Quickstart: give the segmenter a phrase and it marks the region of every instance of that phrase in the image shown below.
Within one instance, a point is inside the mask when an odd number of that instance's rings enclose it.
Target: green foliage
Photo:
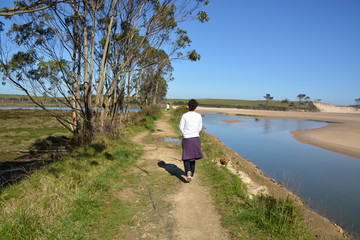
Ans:
[[[189,110],[188,106],[184,105],[183,106],[179,106],[174,110],[173,115],[175,117],[180,117],[184,114],[189,111]]]
[[[283,103],[288,104],[289,103],[289,99],[287,98],[284,99],[280,102]]]
[[[176,107],[174,111],[172,111],[172,114],[170,120],[171,123],[176,124],[178,125],[181,117],[183,114],[189,111],[189,108],[187,106],[183,105],[184,106],[180,106]]]
[[[200,60],[201,56],[195,51],[197,50],[191,50],[193,51],[189,51],[188,54],[188,58],[192,61],[196,61]]]
[[[298,94],[297,97],[299,100],[300,101],[307,95],[305,94]]]
[[[137,121],[133,123],[137,124],[139,126],[143,126],[147,129],[151,131],[154,131],[155,129],[155,121],[161,117],[162,116],[161,107],[158,105],[151,105],[147,106],[143,106],[142,110],[139,112],[134,114],[133,120]],[[135,117],[136,115],[136,119]]]
[[[207,12],[201,11],[200,11],[197,16],[197,19],[201,22],[203,23],[206,22],[210,21],[210,19],[207,14]]]
[[[266,100],[266,105],[268,105],[268,102],[273,100],[273,98],[270,94],[266,94],[264,97]]]
[[[310,239],[311,235],[307,230],[303,221],[303,215],[295,205],[293,200],[288,197],[285,200],[281,199],[277,199],[271,196],[258,196],[252,201],[248,201],[245,208],[247,209],[245,215],[243,209],[239,209],[235,211],[239,222],[251,222],[249,231],[254,237],[258,237],[264,239],[270,238],[263,236],[269,234],[277,239],[298,239],[303,238]]]
[[[190,46],[191,41],[187,34],[187,31],[180,29],[178,29],[176,33],[177,35],[178,33],[178,38],[176,42],[177,44],[180,48],[185,48],[189,46]]]
[[[11,28],[8,34],[14,34],[13,38],[14,38],[15,41],[19,46],[24,44],[25,43],[29,43],[30,40],[34,40],[34,45],[40,45],[44,43],[46,41],[52,40],[55,36],[55,32],[50,28],[46,28],[44,23],[42,22],[31,21],[23,24],[19,24],[15,23],[11,26]]]
[[[24,68],[24,67],[33,65],[35,62],[36,55],[34,50],[29,50],[31,51],[25,52],[19,51],[18,53],[14,54],[8,64],[8,66],[11,70],[15,71],[13,70]]]
[[[360,104],[360,98],[356,98],[358,99],[355,99],[356,107],[359,108]]]

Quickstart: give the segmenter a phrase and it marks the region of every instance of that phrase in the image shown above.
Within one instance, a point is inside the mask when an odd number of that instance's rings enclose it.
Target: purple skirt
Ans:
[[[195,137],[193,138],[184,138],[182,142],[183,153],[182,154],[182,160],[194,160],[199,159],[204,157],[202,152],[201,149],[201,141],[199,137]]]

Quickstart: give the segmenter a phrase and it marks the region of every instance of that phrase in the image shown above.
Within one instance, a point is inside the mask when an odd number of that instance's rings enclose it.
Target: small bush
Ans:
[[[183,105],[184,106],[180,106],[175,109],[174,114],[175,117],[180,117],[185,113],[189,111],[189,108],[187,106]]]
[[[183,105],[184,106],[180,106],[175,109],[172,113],[170,121],[171,123],[176,124],[174,123],[178,124],[182,115],[190,110],[189,109],[187,106]]]

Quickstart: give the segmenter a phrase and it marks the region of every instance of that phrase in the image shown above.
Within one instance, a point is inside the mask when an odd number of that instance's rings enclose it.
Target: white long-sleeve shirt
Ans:
[[[179,127],[181,134],[184,138],[188,138],[199,137],[199,134],[202,129],[202,118],[200,114],[193,111],[189,111],[183,115],[180,121]]]

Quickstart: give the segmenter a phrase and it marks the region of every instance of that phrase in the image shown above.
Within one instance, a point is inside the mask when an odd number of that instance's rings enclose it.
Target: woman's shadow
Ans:
[[[163,168],[169,173],[172,175],[176,176],[179,180],[185,183],[188,183],[183,176],[184,174],[185,176],[185,172],[179,168],[174,164],[168,164],[163,161],[159,161],[158,164],[158,166]]]

